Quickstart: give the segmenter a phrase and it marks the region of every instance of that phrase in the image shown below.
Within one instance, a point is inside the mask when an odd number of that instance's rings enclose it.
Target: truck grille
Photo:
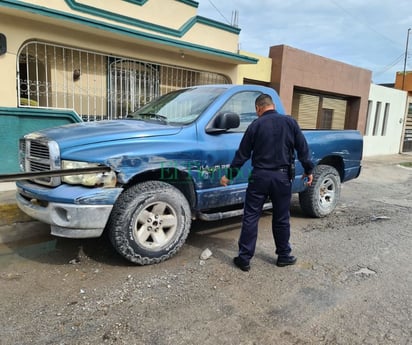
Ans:
[[[59,148],[56,142],[50,141],[46,138],[42,137],[32,137],[29,135],[21,139],[19,143],[20,149],[20,168],[25,172],[39,172],[57,170],[61,168],[60,159],[60,155]],[[41,177],[43,178],[32,179],[33,182],[48,186],[57,186],[61,184],[61,180],[60,177]]]

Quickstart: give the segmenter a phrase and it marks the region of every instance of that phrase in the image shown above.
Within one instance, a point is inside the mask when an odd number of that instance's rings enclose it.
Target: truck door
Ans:
[[[202,150],[202,165],[200,175],[201,188],[198,192],[198,201],[200,208],[204,208],[217,207],[243,203],[244,197],[249,175],[251,172],[251,161],[249,160],[244,164],[236,178],[232,180],[228,187],[222,187],[220,184],[220,177],[225,174],[233,158],[245,131],[251,122],[257,118],[255,107],[255,99],[262,93],[258,91],[243,91],[234,94],[221,106],[215,112],[216,117],[219,113],[229,112],[238,114],[240,118],[240,123],[239,127],[222,132],[200,134],[205,138],[199,142],[204,141],[205,146]]]

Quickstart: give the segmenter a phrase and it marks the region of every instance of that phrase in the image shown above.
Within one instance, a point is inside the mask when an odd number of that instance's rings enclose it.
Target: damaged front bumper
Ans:
[[[50,188],[24,181],[25,182],[17,182],[17,187],[16,198],[18,207],[25,213],[35,219],[48,224],[51,226],[51,234],[59,237],[76,238],[86,238],[99,237],[103,232],[114,204],[118,196],[122,192],[122,188],[89,188],[78,186],[62,185],[55,188]]]

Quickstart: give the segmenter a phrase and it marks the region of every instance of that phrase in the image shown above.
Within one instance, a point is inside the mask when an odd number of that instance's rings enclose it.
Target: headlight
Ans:
[[[109,171],[110,172],[92,173],[86,174],[72,175],[62,176],[62,182],[75,185],[93,186],[114,187],[116,184],[117,180],[115,172]],[[76,169],[96,167],[100,164],[84,162],[76,161],[62,160],[62,169]]]

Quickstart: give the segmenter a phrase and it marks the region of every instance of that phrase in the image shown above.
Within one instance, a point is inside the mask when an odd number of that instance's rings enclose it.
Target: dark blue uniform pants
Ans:
[[[289,243],[290,235],[290,214],[291,192],[291,183],[288,177],[287,171],[277,171],[262,169],[253,169],[249,182],[246,193],[241,233],[239,240],[239,258],[247,265],[255,252],[258,230],[258,224],[262,211],[263,205],[269,196],[273,205],[272,226],[272,231],[276,248],[276,253],[280,256],[286,256],[290,254],[291,248]]]

